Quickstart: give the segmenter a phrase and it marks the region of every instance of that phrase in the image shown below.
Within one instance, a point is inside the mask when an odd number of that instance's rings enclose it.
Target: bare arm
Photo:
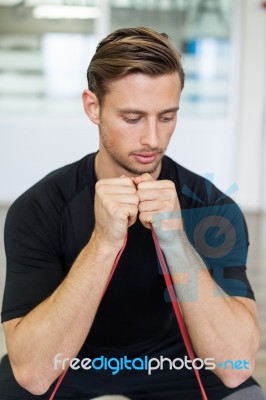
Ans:
[[[255,302],[249,299],[229,296],[215,283],[202,259],[190,243],[184,230],[181,218],[164,219],[164,215],[173,215],[180,214],[180,207],[174,184],[170,181],[154,181],[150,175],[146,174],[135,179],[135,183],[138,187],[140,218],[143,224],[148,228],[151,222],[164,252],[172,277],[185,322],[194,348],[198,356],[203,359],[210,357],[215,358],[216,364],[230,359],[234,361],[241,360],[246,360],[250,369],[234,370],[217,367],[214,371],[224,384],[230,387],[238,386],[252,374],[254,367],[255,354],[259,345],[260,333]]]
[[[62,353],[62,358],[74,358],[82,346],[90,329],[99,305],[114,261],[123,244],[127,232],[128,226],[135,222],[138,210],[138,199],[134,185],[129,178],[119,178],[99,181],[96,186],[95,213],[95,228],[91,238],[74,263],[65,279],[49,298],[45,300],[24,317],[15,319],[4,323],[4,329],[6,336],[8,351],[15,377],[22,386],[32,393],[37,395],[46,392],[52,383],[62,371],[54,369],[53,361],[56,354]]]
[[[242,367],[245,359],[247,368],[233,370],[230,365],[225,369],[216,366],[215,372],[226,386],[233,387],[238,386],[251,375],[254,369],[255,355],[259,345],[260,336],[255,302],[248,298],[228,296],[213,280],[205,264],[188,240],[184,231],[175,231],[177,239],[173,241],[171,246],[162,245],[173,280],[174,285],[184,318],[197,356],[202,359],[215,357],[216,365],[227,360],[242,361]]]

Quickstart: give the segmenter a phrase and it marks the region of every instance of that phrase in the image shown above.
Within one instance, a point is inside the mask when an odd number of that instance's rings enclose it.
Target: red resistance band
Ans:
[[[166,285],[171,301],[178,325],[190,360],[193,361],[195,357],[194,353],[190,339],[182,314],[179,303],[177,299],[176,294],[174,290],[173,284],[169,270],[164,258],[163,254],[153,228],[151,224],[152,237],[155,245],[158,259],[163,273]],[[127,235],[126,237],[123,246],[118,254],[113,266],[109,277],[104,290],[103,297],[115,271],[120,259],[123,252],[126,246],[127,240]],[[198,382],[202,397],[203,400],[208,400],[201,380],[199,372],[197,369],[193,368],[196,378]],[[61,384],[67,372],[67,368],[61,375],[58,379],[57,383],[51,396],[48,400],[53,400],[57,391]]]

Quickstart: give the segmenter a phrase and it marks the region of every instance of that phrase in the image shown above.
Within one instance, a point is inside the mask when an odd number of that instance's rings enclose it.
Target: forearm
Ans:
[[[203,359],[207,357],[215,358],[217,362],[222,362],[228,359],[235,360],[246,360],[250,362],[250,367],[252,370],[255,352],[257,351],[259,340],[259,328],[255,317],[246,306],[242,304],[241,299],[229,296],[215,283],[202,259],[189,242],[184,231],[177,231],[176,240],[170,245],[162,246],[172,277],[177,295],[193,346],[198,356]],[[217,368],[215,372],[223,379],[226,374],[223,369]]]
[[[117,254],[117,250],[106,247],[93,237],[80,254],[70,270],[69,274],[53,294],[20,320],[11,334],[7,335],[7,342],[11,363],[20,383],[30,391],[35,391],[36,382],[39,382],[37,392],[44,392],[62,371],[54,369],[54,360],[55,354],[62,353],[62,358],[70,358],[75,357],[87,337],[102,297],[112,266]],[[32,390],[29,386],[32,381]]]
[[[119,251],[122,247],[129,227],[136,222],[139,199],[136,193],[135,185],[129,177],[121,177],[119,178],[98,180],[95,186],[95,197],[94,204],[95,226],[90,241],[80,254],[62,283],[53,294],[23,318],[6,322],[4,327],[12,366],[17,380],[23,387],[35,394],[40,394],[46,391],[60,372],[54,368],[54,357],[60,352],[62,358],[71,358],[75,357],[83,344],[89,332],[102,297],[114,262]]]
[[[251,372],[254,365],[254,358],[259,342],[259,330],[257,320],[255,301],[243,298],[230,297],[215,283],[202,259],[188,241],[183,225],[181,209],[174,182],[167,180],[155,181],[150,174],[145,174],[140,177],[135,178],[134,182],[137,186],[140,200],[139,207],[139,217],[144,226],[148,227],[152,226],[166,258],[174,284],[175,289],[193,346],[198,356],[204,359],[208,357],[214,358],[217,363],[230,359],[234,360],[245,359],[251,363]],[[236,386],[248,377],[245,374],[229,370],[225,371],[217,366],[214,372],[229,386]],[[226,223],[221,232],[230,232],[230,224]],[[221,217],[222,222],[227,220]]]

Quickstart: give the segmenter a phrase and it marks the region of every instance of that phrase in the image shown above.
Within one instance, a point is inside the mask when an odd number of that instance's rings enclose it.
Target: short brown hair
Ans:
[[[152,76],[156,76],[174,72],[179,74],[182,90],[184,85],[184,73],[181,61],[181,57],[169,39],[168,35],[164,33],[161,34],[147,27],[138,27],[136,28],[127,28],[119,29],[110,34],[99,43],[87,71],[88,86],[91,91],[95,93],[100,103],[101,103],[105,95],[108,91],[108,83],[120,78],[130,73],[141,73]]]

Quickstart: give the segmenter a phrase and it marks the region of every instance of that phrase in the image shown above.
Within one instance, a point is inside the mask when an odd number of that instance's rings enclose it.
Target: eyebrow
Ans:
[[[136,114],[145,115],[148,113],[142,110],[131,108],[119,108],[118,111],[121,114]],[[159,116],[160,115],[173,112],[177,112],[179,109],[179,107],[171,107],[171,108],[163,110],[164,111],[159,112]]]

